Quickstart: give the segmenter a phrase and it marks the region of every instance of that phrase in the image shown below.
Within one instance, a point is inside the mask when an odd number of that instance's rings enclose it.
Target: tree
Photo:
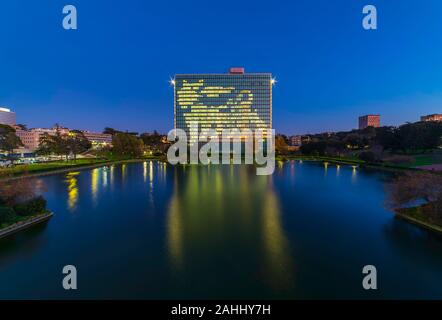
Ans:
[[[38,149],[36,150],[36,154],[43,155],[59,154],[56,152],[58,151],[56,145],[55,141],[52,136],[45,132],[40,136],[39,145]]]
[[[139,137],[143,140],[144,146],[153,152],[163,153],[167,151],[169,144],[163,142],[166,140],[166,136],[159,133],[158,133],[155,129],[153,133],[142,133]]]
[[[71,131],[69,135],[66,138],[66,148],[68,152],[73,154],[74,155],[74,159],[75,161],[78,154],[86,151],[92,147],[92,145],[90,141],[86,138],[83,132],[75,130],[76,131]]]
[[[69,134],[61,134],[58,128],[54,136],[47,133],[44,133],[40,139],[40,143],[37,152],[39,154],[48,155],[53,154],[60,155],[64,155],[68,159],[69,155],[73,155],[75,161],[78,154],[86,151],[92,147],[91,143],[85,136],[83,132],[76,130],[71,131]]]
[[[120,133],[122,132],[115,129],[109,127],[105,127],[103,133],[106,134],[115,135],[116,133]]]
[[[46,209],[47,202],[42,196],[38,196],[29,200],[16,204],[13,208],[16,214],[20,216],[28,216],[43,213],[47,210]]]
[[[68,147],[67,138],[61,134],[60,130],[57,128],[55,135],[50,134],[45,132],[40,138],[39,147],[36,152],[38,154],[45,155],[49,155],[53,154],[61,156],[65,155],[67,160],[69,154]]]
[[[424,172],[410,172],[397,177],[392,183],[387,184],[388,196],[389,194],[388,203],[390,208],[398,209],[410,206],[414,206],[417,202],[422,201],[426,202],[427,213],[430,215],[440,223],[442,223],[442,176],[436,174]]]
[[[395,151],[399,149],[401,145],[400,143],[400,139],[398,134],[398,130],[396,127],[388,126],[384,126],[386,127],[382,127],[376,128],[376,133],[375,142],[381,146],[386,150],[390,150]]]
[[[397,132],[400,143],[401,149],[405,152],[411,151],[412,152],[421,151],[425,151],[436,148],[440,145],[442,133],[442,124],[438,122],[419,122],[415,123],[408,123],[399,127]]]
[[[6,207],[0,206],[0,226],[4,223],[10,223],[15,221],[16,215],[14,211],[11,207]]]
[[[22,130],[27,130],[27,125],[23,124],[17,124],[16,127],[20,128]]]
[[[16,134],[16,130],[8,125],[4,125],[0,124],[0,150],[5,150],[8,154],[8,155],[12,154],[14,150],[23,145],[22,141],[20,139]]]
[[[374,152],[370,151],[363,151],[358,155],[359,159],[364,161],[370,163],[376,162],[378,160]]]
[[[311,141],[303,144],[300,148],[300,149],[303,154],[310,155],[324,155],[327,145],[326,141],[321,140],[319,141]]]
[[[286,142],[286,140],[283,135],[277,135],[275,138],[275,150],[277,154],[287,154],[288,152],[288,146]]]
[[[0,203],[11,207],[19,203],[23,202],[28,201],[36,197],[36,195],[41,193],[45,191],[45,187],[42,183],[35,181],[37,180],[24,176],[26,177],[15,179],[4,179],[0,180]]]
[[[346,144],[342,141],[339,140],[334,137],[330,139],[325,141],[326,145],[324,152],[326,155],[333,156],[341,156],[343,152],[344,152],[346,148]]]
[[[116,155],[126,157],[141,157],[143,154],[143,150],[144,146],[143,141],[139,138],[135,136],[128,133],[117,133],[113,136],[112,143],[113,147],[113,151]]]
[[[343,139],[344,143],[346,143],[349,147],[351,149],[360,149],[365,147],[368,143],[368,139],[362,135],[358,133],[350,133]]]

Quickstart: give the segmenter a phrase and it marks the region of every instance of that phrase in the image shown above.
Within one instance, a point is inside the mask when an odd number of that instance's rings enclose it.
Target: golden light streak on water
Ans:
[[[153,186],[153,163],[154,162],[150,161],[149,166],[149,179],[151,186],[152,188]]]
[[[127,166],[126,164],[122,164],[121,167],[121,171],[123,183],[125,180],[126,176]]]
[[[281,220],[281,213],[279,207],[278,200],[273,190],[267,189],[263,205],[262,221],[265,256],[265,266],[268,272],[270,285],[278,289],[286,289],[292,283],[293,271],[293,264],[291,260],[290,255],[288,240],[286,239]]]
[[[146,182],[147,180],[147,162],[144,162],[143,165],[143,181]]]
[[[98,191],[99,173],[99,168],[96,168],[92,170],[91,175],[91,187],[92,199],[95,205],[97,203]]]
[[[103,187],[106,188],[108,184],[108,172],[107,167],[103,167],[102,170],[102,179]]]
[[[167,221],[167,235],[168,251],[173,265],[175,269],[180,270],[183,263],[183,225],[181,213],[180,206],[179,198],[177,194],[177,177],[175,174],[174,185],[174,189],[173,196],[170,203]]]
[[[353,170],[352,171],[352,181],[354,184],[357,180],[357,166],[352,166]]]
[[[66,181],[68,186],[67,190],[68,200],[68,207],[70,211],[75,211],[78,200],[79,194],[78,192],[77,177],[80,173],[81,172],[71,172],[66,175]]]

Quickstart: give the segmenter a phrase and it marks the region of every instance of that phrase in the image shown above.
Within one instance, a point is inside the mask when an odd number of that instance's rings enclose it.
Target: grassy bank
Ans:
[[[373,163],[369,163],[365,161],[355,158],[334,157],[322,156],[293,155],[289,155],[285,156],[280,155],[275,157],[277,161],[297,160],[310,161],[319,161],[326,162],[334,164],[358,166],[374,169],[392,171],[419,170],[421,169],[410,166],[398,165],[383,162]]]
[[[322,161],[332,163],[340,164],[359,165],[365,164],[365,162],[361,160],[357,159],[348,158],[336,157],[318,156],[296,155],[278,155],[280,156],[276,156],[276,160],[280,161],[291,160],[295,160],[316,161]]]
[[[48,214],[51,211],[45,211],[43,212],[27,216],[23,216],[15,215],[10,221],[1,223],[0,226],[0,231],[16,224],[24,223],[35,218]]]
[[[62,172],[67,170],[76,169],[87,168],[102,165],[106,165],[122,163],[133,162],[148,160],[154,160],[163,161],[165,157],[157,156],[151,156],[137,159],[123,158],[103,159],[81,159],[65,161],[54,161],[50,162],[21,165],[17,165],[11,168],[0,169],[0,179],[4,178],[19,177],[23,175],[35,176],[36,175],[49,173]]]
[[[40,163],[17,165],[11,168],[0,169],[0,175],[10,175],[14,176],[22,174],[26,172],[31,174],[32,173],[42,172],[60,169],[65,168],[73,168],[87,165],[104,163],[108,160],[102,159],[76,159],[78,160],[62,161],[63,160]]]

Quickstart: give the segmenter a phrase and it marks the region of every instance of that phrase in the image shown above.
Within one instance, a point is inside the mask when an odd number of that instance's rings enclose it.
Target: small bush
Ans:
[[[387,162],[398,165],[411,164],[413,163],[414,158],[409,156],[399,155],[395,155],[382,159],[386,162]]]
[[[375,154],[371,151],[364,151],[359,154],[359,159],[369,163],[376,162],[377,158]]]
[[[46,209],[46,200],[41,196],[38,197],[23,203],[17,204],[14,208],[15,211],[18,215],[23,216],[28,216],[43,213]]]
[[[2,225],[4,223],[10,223],[15,221],[16,215],[14,211],[11,207],[0,207],[0,225]]]

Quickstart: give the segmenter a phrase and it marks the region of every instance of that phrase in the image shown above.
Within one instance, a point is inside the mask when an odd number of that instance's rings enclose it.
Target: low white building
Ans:
[[[111,145],[112,143],[112,135],[110,134],[99,133],[95,132],[85,131],[81,131],[88,140],[94,145]]]
[[[0,124],[8,125],[11,126],[15,126],[16,124],[16,114],[9,109],[8,108],[0,107]]]

